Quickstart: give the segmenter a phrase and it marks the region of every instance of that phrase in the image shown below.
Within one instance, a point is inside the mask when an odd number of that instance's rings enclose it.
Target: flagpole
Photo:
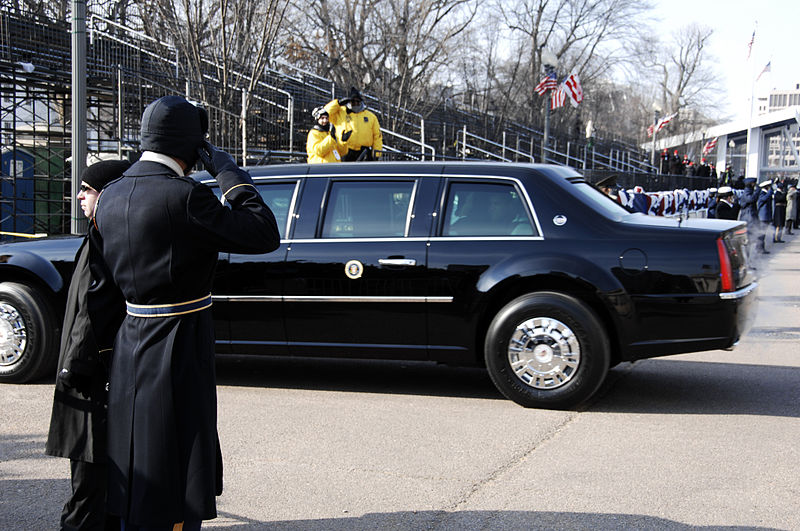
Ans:
[[[745,167],[744,169],[745,177],[752,177],[750,170],[750,157],[751,135],[753,116],[754,86],[755,88],[754,71],[753,66],[755,63],[752,52],[752,47],[754,46],[755,30],[754,31],[750,43],[748,56],[751,86],[751,90],[749,104],[749,115],[746,139],[745,162]],[[758,171],[756,171],[755,177],[758,181]],[[733,161],[733,153],[731,153],[731,165]]]
[[[654,118],[652,135],[651,158],[650,162],[651,166],[655,166],[656,135],[656,131],[658,124],[659,115],[662,110],[657,102],[653,104]]]
[[[549,147],[550,110],[552,105],[552,96],[553,88],[544,93],[550,96],[546,98],[545,113],[545,119],[541,155],[541,162],[547,163],[547,151]],[[556,72],[558,65],[558,59],[556,55],[546,49],[542,51],[541,58],[543,68],[545,72],[545,76],[549,77]]]

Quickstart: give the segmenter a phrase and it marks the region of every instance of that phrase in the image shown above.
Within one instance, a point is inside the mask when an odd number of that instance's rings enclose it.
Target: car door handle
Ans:
[[[416,259],[404,259],[400,258],[398,259],[387,258],[383,258],[378,260],[379,265],[402,266],[416,266]]]

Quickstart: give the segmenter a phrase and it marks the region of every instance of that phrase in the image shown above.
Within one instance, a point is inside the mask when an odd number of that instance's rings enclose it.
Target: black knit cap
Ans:
[[[165,96],[154,101],[148,105],[143,114],[141,124],[141,137],[140,142],[142,150],[151,151],[175,157],[181,160],[191,167],[198,159],[197,148],[201,146],[208,129],[208,116],[204,108],[196,106],[180,96]]]
[[[353,101],[354,100],[361,100],[363,103],[363,98],[361,94],[355,87],[351,87],[349,95],[345,98],[340,98],[339,103],[343,105]]]
[[[363,101],[363,98],[361,94],[355,87],[351,87],[350,92],[347,99],[350,101],[358,99]]]
[[[110,182],[122,176],[123,172],[127,170],[131,164],[125,160],[106,160],[94,164],[86,168],[82,173],[81,180],[90,186],[96,191],[100,191]]]

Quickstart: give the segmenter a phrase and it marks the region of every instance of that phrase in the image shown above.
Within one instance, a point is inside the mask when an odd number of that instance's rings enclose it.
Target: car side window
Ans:
[[[287,221],[292,200],[296,187],[296,182],[292,181],[290,182],[262,183],[258,183],[256,187],[265,203],[271,210],[275,216],[277,223],[279,232],[281,239],[286,238]]]
[[[442,231],[442,236],[530,236],[536,234],[521,195],[512,183],[454,182],[449,185]]]
[[[330,187],[321,236],[325,238],[381,238],[405,236],[411,199],[415,183],[411,181],[334,181]]]

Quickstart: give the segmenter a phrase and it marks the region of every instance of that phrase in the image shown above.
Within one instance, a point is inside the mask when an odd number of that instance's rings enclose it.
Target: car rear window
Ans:
[[[530,236],[536,234],[521,196],[514,185],[502,183],[464,182],[453,182],[449,187],[442,231],[442,236]]]
[[[574,183],[572,189],[576,191],[578,195],[594,209],[606,217],[613,220],[618,221],[630,213],[618,203],[592,186],[584,182]]]

